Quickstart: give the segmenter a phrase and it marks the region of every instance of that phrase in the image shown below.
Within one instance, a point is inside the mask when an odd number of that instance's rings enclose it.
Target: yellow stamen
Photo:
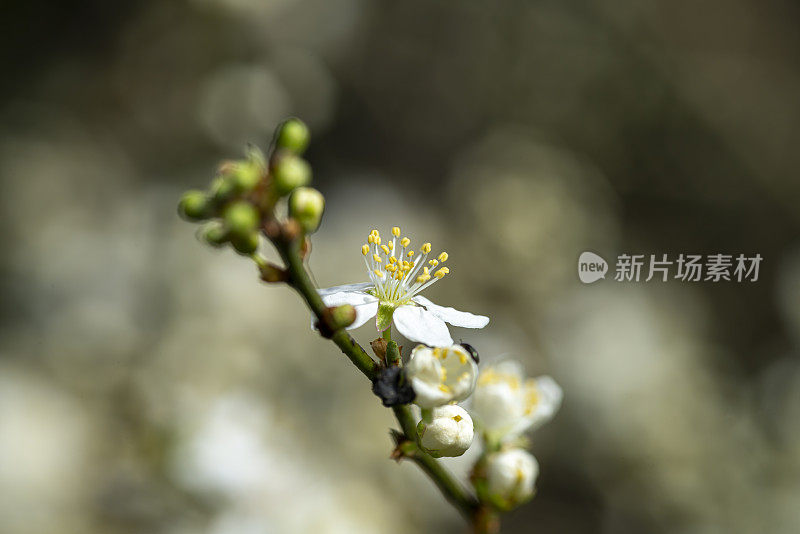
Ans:
[[[445,267],[444,267],[435,272],[433,275],[439,279],[443,278],[450,271]]]
[[[408,247],[410,244],[410,239],[406,237],[403,237],[400,241],[401,246],[406,247]]]
[[[399,237],[401,233],[401,231],[399,227],[396,226],[392,228],[392,233],[395,237]]]
[[[426,253],[424,254],[430,253],[431,249],[432,248],[430,243],[425,243],[420,247],[421,252]]]
[[[448,255],[446,252],[443,252],[439,255],[438,260],[441,262],[446,262],[449,256]]]
[[[386,255],[389,255],[390,252],[389,247],[385,245],[381,245],[381,248]]]
[[[365,256],[368,254],[369,250],[369,245],[365,244],[364,244],[361,249],[363,255]]]
[[[435,267],[437,266],[439,262],[438,261],[434,259],[435,260],[429,260],[428,262],[431,267]]]
[[[384,272],[379,269],[375,269],[374,272],[377,276],[382,277],[380,278],[384,277]]]
[[[373,254],[373,260],[376,262],[382,262],[382,260],[381,256],[377,254]]]
[[[413,257],[414,253],[414,251],[412,250],[410,251],[408,251],[407,256],[408,257],[410,258]]]

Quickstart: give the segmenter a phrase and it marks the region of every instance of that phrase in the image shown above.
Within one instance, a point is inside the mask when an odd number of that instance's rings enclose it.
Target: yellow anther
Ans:
[[[435,272],[434,275],[436,277],[439,279],[443,278],[447,273],[446,268],[442,268]]]
[[[368,243],[371,244],[375,243],[375,238],[374,234],[370,234],[368,237]]]
[[[437,260],[433,259],[434,260],[429,260],[428,262],[431,267],[435,267],[437,266],[439,262]]]
[[[392,256],[390,257],[389,258],[389,262],[393,264],[397,262],[397,258],[393,256]]]
[[[414,253],[414,251],[412,250],[410,251],[408,251],[407,256],[408,257],[410,258],[413,257]]]
[[[420,283],[424,283],[428,281],[430,279],[430,275],[420,275],[416,278],[416,282]]]
[[[459,355],[460,363],[463,365],[467,363],[467,359],[466,355],[462,352],[459,352]]]
[[[382,277],[380,278],[384,277],[384,273],[383,271],[379,269],[375,269],[374,272],[377,276]]]
[[[396,226],[392,228],[392,233],[395,237],[399,237],[401,233],[401,231],[399,227]]]
[[[428,267],[423,267],[423,273],[424,275],[428,275],[429,274],[429,270]]]
[[[385,245],[381,245],[381,248],[386,255],[388,256],[390,252],[389,247]]]
[[[388,264],[390,265],[386,265],[385,269],[390,272],[395,272],[397,269],[396,265],[392,264]]]
[[[455,421],[458,422],[459,422],[463,419],[462,416],[458,415],[456,415],[451,418]]]
[[[397,280],[401,280],[403,277],[404,276],[403,273],[399,272],[397,272],[396,274],[395,272],[394,278]]]
[[[380,255],[378,254],[373,254],[373,260],[376,262],[382,262],[382,259]]]
[[[369,245],[365,244],[361,247],[362,254],[365,256],[368,254],[369,250]]]
[[[394,241],[390,241],[389,243],[388,241],[388,248],[391,250],[393,250],[394,246]]]
[[[430,253],[432,246],[431,248],[431,243],[424,243],[421,247],[420,249],[422,253],[426,253],[424,254]]]
[[[371,235],[379,236],[379,231],[377,229],[373,229],[371,232]]]
[[[375,237],[375,243],[376,245],[380,245],[381,244],[381,240],[380,236],[376,234]]]
[[[450,393],[451,391],[451,389],[447,386],[443,384],[442,384],[438,387],[442,392],[446,393]]]
[[[438,257],[438,260],[441,262],[446,262],[449,256],[448,255],[446,252],[442,252]]]
[[[408,247],[410,244],[410,239],[407,237],[403,237],[400,241],[401,246],[406,247]]]

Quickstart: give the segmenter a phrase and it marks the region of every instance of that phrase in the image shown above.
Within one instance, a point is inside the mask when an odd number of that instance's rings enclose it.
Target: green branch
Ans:
[[[278,251],[285,263],[288,276],[287,283],[299,293],[316,318],[321,329],[326,330],[331,339],[362,373],[371,380],[375,378],[378,368],[376,363],[352,337],[343,328],[331,329],[328,310],[310,279],[301,259],[298,241],[296,239],[289,241],[275,241]]]

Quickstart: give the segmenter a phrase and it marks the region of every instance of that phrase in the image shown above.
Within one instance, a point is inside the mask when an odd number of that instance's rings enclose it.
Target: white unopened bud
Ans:
[[[501,441],[507,441],[516,437],[526,431],[537,427],[552,418],[560,406],[563,395],[562,390],[554,380],[548,376],[526,379],[520,364],[516,361],[506,360],[486,367],[482,371],[478,379],[472,401],[471,411],[481,429],[486,432],[490,439]]]
[[[430,408],[464,400],[473,392],[479,369],[471,357],[461,345],[431,348],[420,344],[412,351],[409,363],[406,368],[406,375],[410,380],[416,395],[414,402],[422,408]]]
[[[472,419],[464,409],[456,405],[445,405],[431,410],[428,418],[424,417],[418,425],[417,430],[421,446],[423,450],[435,457],[453,457],[462,455],[470,446],[473,440],[474,432]]]
[[[538,462],[530,453],[521,449],[512,449],[490,454],[486,462],[487,489],[490,498],[504,509],[512,508],[526,501],[532,497],[534,492],[534,485],[539,472]]]

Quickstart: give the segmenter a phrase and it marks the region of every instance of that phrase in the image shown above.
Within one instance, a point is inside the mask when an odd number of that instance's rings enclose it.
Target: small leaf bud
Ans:
[[[255,188],[264,175],[264,168],[254,162],[249,161],[239,163],[235,166],[231,174],[231,178],[237,190],[241,192],[245,192],[250,191]]]
[[[210,216],[210,207],[207,195],[203,192],[198,190],[192,190],[183,194],[179,204],[179,213],[184,219],[197,221],[205,219]]]
[[[202,230],[202,239],[212,246],[217,247],[223,246],[229,240],[227,229],[217,223],[212,223]]]
[[[233,235],[240,237],[248,237],[257,227],[259,223],[259,213],[256,207],[250,203],[245,201],[238,201],[227,207],[224,214],[224,221],[226,226]]]
[[[235,235],[231,237],[231,242],[235,250],[242,255],[249,255],[257,250],[259,243],[259,235],[257,231],[253,231],[244,235]]]
[[[311,169],[308,163],[304,160],[294,155],[287,154],[279,158],[275,165],[273,177],[275,189],[278,195],[283,196],[289,193],[296,188],[304,186],[308,184],[311,178]]]
[[[298,221],[306,233],[312,233],[316,231],[319,226],[324,210],[325,204],[325,200],[322,194],[318,190],[307,187],[299,187],[293,191],[289,199],[289,213],[291,217]]]
[[[280,125],[277,132],[276,141],[276,147],[285,149],[299,155],[303,153],[308,145],[310,136],[308,128],[303,122],[295,118],[287,120]]]
[[[356,311],[354,307],[348,303],[343,305],[330,308],[329,307],[331,320],[331,327],[334,331],[345,328],[353,323],[356,319]]]

